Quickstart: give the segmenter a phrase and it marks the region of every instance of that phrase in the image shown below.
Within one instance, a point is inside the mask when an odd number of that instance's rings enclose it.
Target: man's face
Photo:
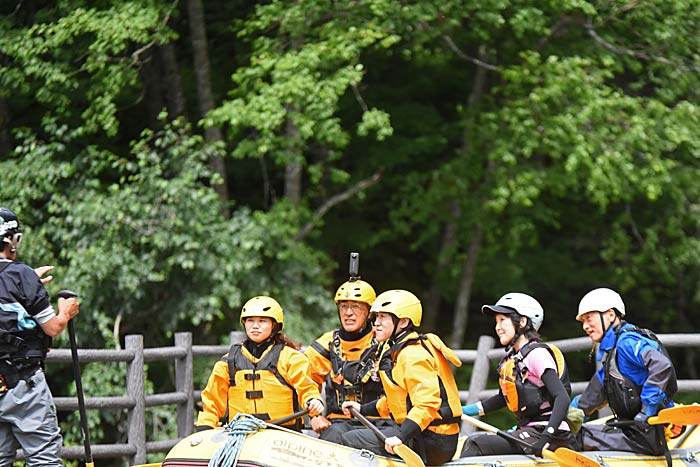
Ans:
[[[605,335],[605,331],[612,323],[615,319],[614,310],[611,309],[603,312],[593,311],[585,313],[579,317],[584,331],[594,343],[600,343]]]
[[[344,331],[352,333],[361,330],[364,326],[369,314],[369,305],[363,302],[351,300],[343,300],[338,302],[339,318]]]

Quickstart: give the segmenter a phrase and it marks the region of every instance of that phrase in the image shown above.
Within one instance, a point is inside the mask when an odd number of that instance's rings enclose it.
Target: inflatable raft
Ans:
[[[406,463],[399,459],[377,455],[368,451],[354,449],[327,442],[311,436],[272,425],[266,425],[248,433],[234,435],[231,426],[204,431],[186,437],[173,447],[164,460],[161,467],[203,467],[208,465],[210,460],[232,446],[232,436],[239,436],[235,451],[238,457],[236,466],[244,467],[406,467]],[[580,454],[604,467],[666,467],[666,458],[624,452],[593,451]],[[683,434],[669,442],[674,467],[700,467],[700,429],[693,425],[687,427]],[[526,455],[502,455],[454,459],[445,466],[522,467],[557,465],[557,461]],[[229,460],[222,465],[233,465],[230,451]]]

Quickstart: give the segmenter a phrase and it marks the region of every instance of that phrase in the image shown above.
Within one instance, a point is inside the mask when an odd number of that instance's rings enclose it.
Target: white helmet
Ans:
[[[492,313],[509,314],[514,311],[521,315],[529,318],[535,331],[538,331],[544,319],[544,310],[538,301],[529,295],[521,293],[508,293],[500,298],[495,305],[486,305],[482,306],[482,313]]]
[[[578,312],[576,319],[580,321],[583,314],[593,311],[603,312],[613,308],[618,311],[622,318],[625,316],[625,305],[620,295],[612,289],[606,288],[597,288],[587,293],[581,300],[578,307]]]

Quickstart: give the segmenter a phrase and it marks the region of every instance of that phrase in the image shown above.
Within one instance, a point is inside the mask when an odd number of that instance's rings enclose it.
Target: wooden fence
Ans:
[[[201,392],[195,389],[193,379],[193,362],[194,358],[219,357],[229,350],[227,345],[209,346],[192,345],[192,333],[176,333],[173,347],[144,348],[142,335],[126,335],[124,350],[78,349],[79,362],[126,362],[126,395],[110,397],[85,397],[86,409],[96,410],[107,409],[123,409],[128,411],[128,431],[127,442],[122,444],[96,444],[91,446],[94,458],[125,457],[130,465],[146,463],[146,453],[166,452],[180,439],[192,433],[194,420],[195,402],[201,399]],[[503,348],[495,348],[496,340],[490,336],[481,336],[475,350],[456,350],[457,354],[463,363],[473,365],[469,389],[459,393],[463,403],[472,403],[495,394],[498,390],[486,388],[493,362],[499,360],[504,354]],[[163,405],[176,405],[177,439],[162,441],[148,441],[146,434],[146,408]],[[174,362],[176,392],[148,395],[144,393],[145,364],[157,361]],[[700,347],[700,334],[667,334],[658,336],[667,347]],[[565,353],[591,349],[589,337],[552,341]],[[52,349],[47,358],[47,365],[71,363],[70,349]],[[74,411],[78,409],[77,397],[54,397],[58,411]],[[84,457],[84,446],[65,446],[63,450],[63,459],[80,459]],[[679,393],[700,392],[700,380],[679,380]],[[572,382],[573,393],[577,394],[582,392],[588,381]],[[240,342],[243,333],[235,332],[230,335],[231,342]],[[19,451],[18,458],[22,457]]]

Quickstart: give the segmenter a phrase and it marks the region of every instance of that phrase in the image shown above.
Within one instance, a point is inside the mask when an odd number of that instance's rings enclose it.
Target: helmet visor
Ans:
[[[509,307],[500,305],[483,305],[482,308],[482,314],[495,314],[497,313],[502,314],[511,314],[518,312],[513,308]]]

